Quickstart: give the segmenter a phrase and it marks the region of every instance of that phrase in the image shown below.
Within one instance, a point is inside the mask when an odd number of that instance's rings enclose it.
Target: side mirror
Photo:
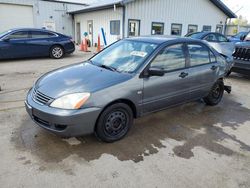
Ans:
[[[246,37],[246,35],[242,35],[240,38],[241,41],[244,41]]]
[[[152,67],[150,69],[149,67],[148,74],[150,76],[164,76],[165,72],[163,69],[157,68],[153,67],[155,68]]]

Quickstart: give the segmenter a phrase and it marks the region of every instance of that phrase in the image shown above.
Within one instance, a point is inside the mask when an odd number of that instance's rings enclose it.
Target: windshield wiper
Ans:
[[[114,71],[118,72],[116,68],[102,64],[103,65],[99,65],[100,67],[116,72]]]

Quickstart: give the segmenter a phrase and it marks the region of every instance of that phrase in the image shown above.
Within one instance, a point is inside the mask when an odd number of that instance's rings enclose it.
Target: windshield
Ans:
[[[200,39],[203,35],[205,33],[199,32],[197,33],[192,33],[187,35],[187,37],[193,38],[196,39]]]
[[[106,68],[107,68],[120,72],[132,73],[133,72],[142,65],[146,58],[154,51],[157,46],[156,44],[150,44],[152,43],[133,41],[126,40],[122,40],[107,48],[95,56],[91,59],[92,64]]]
[[[245,41],[250,41],[250,31],[246,37],[245,36]]]
[[[6,34],[10,32],[10,30],[2,32],[0,32],[0,38],[1,38],[6,35]]]

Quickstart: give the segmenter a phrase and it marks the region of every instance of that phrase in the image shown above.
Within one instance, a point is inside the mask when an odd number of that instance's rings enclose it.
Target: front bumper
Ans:
[[[32,98],[30,92],[29,93],[25,102],[26,110],[34,122],[43,128],[60,136],[68,137],[79,136],[90,134],[94,132],[95,124],[98,117],[101,112],[101,108],[97,108],[95,107],[83,109],[75,110],[68,110],[58,109],[36,103]]]
[[[231,70],[232,72],[236,72],[241,74],[250,75],[250,61],[239,60],[235,60],[234,63],[234,65]]]

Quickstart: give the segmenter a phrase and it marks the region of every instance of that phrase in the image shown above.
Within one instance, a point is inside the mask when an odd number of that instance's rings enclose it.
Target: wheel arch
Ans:
[[[65,53],[65,49],[63,45],[61,44],[55,43],[57,44],[52,44],[49,49],[49,52],[51,52],[51,49],[56,46],[58,46],[62,48],[64,53]]]
[[[109,103],[103,108],[98,117],[95,124],[95,128],[96,130],[96,126],[99,119],[101,115],[104,111],[105,110],[110,106],[117,103],[123,103],[128,105],[131,109],[133,113],[133,117],[136,118],[138,117],[138,113],[137,109],[135,105],[131,100],[127,99],[118,99],[116,100],[115,100]]]

